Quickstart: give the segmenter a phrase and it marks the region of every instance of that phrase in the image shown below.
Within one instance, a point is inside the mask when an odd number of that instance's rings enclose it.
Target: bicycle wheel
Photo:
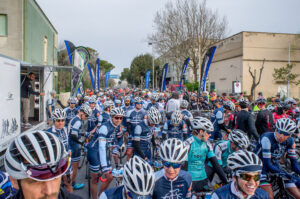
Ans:
[[[81,155],[82,153],[79,165],[79,167],[77,168],[81,169],[85,162],[87,153],[83,150],[82,149]]]
[[[91,196],[90,188],[91,178],[89,167],[89,162],[86,160],[85,164],[86,162],[86,177],[88,184],[88,198],[92,197]]]

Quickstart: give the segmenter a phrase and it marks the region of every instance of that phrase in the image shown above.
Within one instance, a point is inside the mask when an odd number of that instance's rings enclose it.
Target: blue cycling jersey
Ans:
[[[133,132],[135,128],[136,125],[143,121],[144,118],[146,114],[147,113],[143,110],[131,109],[133,110],[131,110],[127,113],[126,120],[127,118],[127,123],[130,123],[131,125],[130,133],[133,134]]]
[[[71,135],[75,135],[73,136],[77,137],[77,141],[81,138],[82,122],[79,116],[77,115],[70,121],[68,129],[69,141],[69,142],[71,146],[73,142],[75,141],[70,139]]]
[[[2,199],[6,199],[10,198],[15,195],[17,191],[14,189],[9,178],[7,174],[1,171],[0,172],[0,198]]]
[[[68,137],[68,135],[66,127],[65,127],[61,129],[56,129],[54,125],[51,125],[53,126],[46,131],[49,132],[55,135],[61,140],[64,145],[67,152],[70,150],[69,142]]]
[[[100,126],[102,121],[100,121],[101,118],[99,117],[100,115],[99,109],[98,111],[95,107],[92,111],[91,117],[90,115],[88,118],[88,123],[87,132],[89,132],[93,130],[96,126]]]
[[[64,109],[65,114],[66,112],[66,117],[65,126],[67,127],[70,121],[77,115],[78,111],[76,108],[70,109],[72,108],[68,107]]]
[[[170,198],[170,199],[175,198],[189,198],[191,195],[190,190],[192,182],[192,178],[190,174],[187,172],[182,170],[181,169],[176,178],[171,180],[166,177],[164,169],[161,170],[156,172],[155,175],[156,180],[154,189],[153,194],[153,198],[155,199]]]
[[[146,110],[150,110],[151,107],[155,107],[158,111],[159,109],[159,104],[157,103],[152,104],[154,103],[148,103],[147,108],[146,106]]]
[[[99,126],[102,124],[103,124],[110,120],[110,118],[111,118],[109,113],[105,112],[104,112],[100,114],[98,122]]]
[[[171,122],[171,120],[167,120],[169,121],[165,122],[162,133],[167,135],[168,138],[176,138],[182,140],[183,140],[184,136],[182,135],[187,134],[187,128],[186,124],[183,120],[178,124],[180,125],[174,126]]]
[[[245,198],[241,192],[237,191],[237,190],[234,184],[236,182],[232,182],[232,183],[225,185],[216,190],[215,191],[212,195],[211,199],[238,199]],[[254,194],[254,195],[247,197],[247,199],[268,199],[269,197],[266,191],[263,190],[259,188],[257,188]]]
[[[220,130],[219,125],[224,123],[224,111],[223,107],[222,107],[215,109],[213,112],[211,119],[211,121],[214,127],[214,131],[210,134],[212,134],[211,138],[214,139],[220,138],[223,136],[220,134]]]

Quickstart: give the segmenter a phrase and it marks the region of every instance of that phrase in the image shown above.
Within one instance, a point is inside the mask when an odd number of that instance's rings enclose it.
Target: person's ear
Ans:
[[[9,176],[10,182],[11,180],[12,185],[15,189],[19,190],[19,188],[17,180],[12,178],[12,177]]]

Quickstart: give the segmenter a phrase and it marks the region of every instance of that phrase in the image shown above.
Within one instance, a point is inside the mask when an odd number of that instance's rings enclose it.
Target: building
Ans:
[[[254,94],[256,95],[260,90],[267,97],[275,96],[279,92],[283,94],[287,92],[287,84],[283,84],[274,80],[272,75],[274,72],[274,68],[279,68],[288,65],[289,55],[289,46],[295,46],[296,44],[297,35],[295,34],[269,33],[255,32],[241,32],[216,43],[217,49],[214,56],[209,73],[209,85],[211,89],[216,89],[218,94],[220,94],[224,92],[229,93],[233,92],[233,82],[238,80],[241,84],[241,89],[246,95],[250,94],[252,82],[252,78],[249,72],[249,65],[253,73],[256,69],[256,76],[258,80],[259,71],[265,58],[265,61],[260,84],[256,88]],[[292,72],[300,75],[300,47],[290,49],[290,62],[296,64]],[[300,98],[300,86],[290,84],[290,96]]]
[[[57,31],[35,0],[1,0],[0,7],[0,54],[2,54],[31,64],[50,65],[57,65]]]

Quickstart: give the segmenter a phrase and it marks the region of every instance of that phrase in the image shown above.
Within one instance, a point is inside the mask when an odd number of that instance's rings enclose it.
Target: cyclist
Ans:
[[[55,107],[55,103],[56,91],[52,90],[50,93],[50,98],[47,100],[46,105],[46,111],[48,118],[48,125],[51,125],[52,115],[53,110],[54,112]]]
[[[145,117],[146,113],[142,108],[142,98],[138,97],[134,98],[135,108],[129,111],[128,112],[126,116],[126,127],[129,134],[128,143],[127,156],[127,160],[128,160],[132,157],[133,153],[132,139],[136,125],[141,122],[142,122]]]
[[[111,172],[112,168],[110,162],[110,154],[107,153],[107,147],[112,147],[112,154],[116,164],[116,167],[118,167],[118,161],[119,149],[123,142],[123,135],[122,128],[121,124],[125,113],[123,109],[118,107],[112,109],[110,113],[111,119],[105,123],[98,129],[97,133],[92,140],[91,143],[92,148],[98,148],[98,150],[93,149],[99,156],[100,165],[95,156],[97,155],[90,154],[88,159],[90,163],[90,168],[93,172],[93,169],[96,173],[98,169],[101,165],[101,169],[107,180],[106,182],[101,183],[99,195],[105,190],[107,189],[113,178]],[[96,184],[94,191],[97,191],[97,175],[93,174],[92,177],[92,183]],[[91,188],[92,191],[92,185]],[[98,142],[98,147],[97,145]]]
[[[187,133],[189,138],[191,135],[190,129],[191,127],[191,122],[193,118],[193,116],[187,109],[189,105],[188,101],[186,100],[182,100],[180,104],[181,113],[183,117],[183,119],[185,122],[187,126]]]
[[[133,109],[133,106],[131,106],[131,100],[130,96],[125,96],[124,99],[124,106],[122,107],[125,112],[126,115],[127,113],[127,112]]]
[[[187,128],[186,124],[182,119],[182,115],[180,111],[178,110],[179,111],[174,111],[171,116],[171,119],[166,121],[163,128],[162,135],[163,140],[167,139],[168,138],[177,138],[181,140],[183,140],[187,138]]]
[[[213,124],[214,128],[213,133],[212,131],[210,140],[211,139],[215,140],[222,139],[222,135],[221,130],[224,130],[227,134],[231,132],[231,130],[226,127],[224,121],[224,108],[225,107],[221,106],[220,100],[216,100],[212,102],[216,108],[213,112],[212,117],[211,115],[211,120]],[[229,108],[228,106],[227,108]]]
[[[154,137],[155,125],[159,124],[161,120],[161,114],[156,108],[152,107],[148,110],[146,119],[138,124],[135,128],[132,140],[133,140],[134,154],[139,156],[148,162],[152,165],[152,150],[151,141],[155,146]]]
[[[122,103],[123,102],[119,99],[116,99],[115,102],[115,107],[121,107]]]
[[[200,96],[199,98],[199,102],[198,106],[200,110],[209,110],[209,105],[207,101],[206,99],[205,101],[205,96]]]
[[[4,162],[5,168],[9,175],[13,186],[18,189],[17,193],[11,198],[16,199],[38,199],[42,198],[69,199],[81,199],[81,197],[75,195],[67,192],[63,189],[60,188],[61,182],[61,178],[69,168],[71,161],[70,155],[67,153],[63,144],[58,138],[58,137],[51,133],[42,131],[30,131],[21,134],[11,142],[6,151]]]
[[[295,149],[295,144],[293,139],[291,136],[296,130],[296,125],[291,119],[287,118],[282,118],[277,120],[276,125],[275,132],[268,132],[263,134],[260,139],[256,150],[258,155],[263,161],[263,167],[261,181],[261,188],[267,191],[270,198],[274,198],[273,193],[272,187],[267,174],[273,173],[277,173],[284,176],[289,179],[293,177],[282,169],[279,162],[286,152],[289,159],[290,159],[291,165],[293,171],[300,175],[300,167],[297,161]],[[285,180],[286,189],[296,198],[300,198],[300,192],[298,188],[297,188],[300,184],[300,180],[296,181],[297,187],[293,181]]]
[[[96,107],[96,101],[97,103],[96,97],[92,96],[89,100],[89,105],[92,111],[92,114],[88,117],[87,121],[88,123],[85,136],[92,134],[96,131],[98,127],[100,127],[102,121],[99,120],[102,119],[98,116],[100,116],[100,112],[99,111]]]
[[[201,117],[195,117],[191,123],[193,132],[193,137],[190,138],[185,142],[190,144],[187,161],[186,160],[187,171],[191,174],[193,183],[192,191],[196,192],[200,192],[207,189],[208,182],[207,175],[205,169],[205,163],[207,160],[210,161],[213,167],[221,179],[223,183],[227,184],[227,179],[225,174],[218,162],[217,158],[216,158],[211,145],[208,141],[210,134],[213,130],[213,124],[208,119]]]
[[[190,108],[188,109],[193,110],[198,110],[199,107],[198,106],[197,94],[196,93],[192,93],[191,96],[190,101],[191,99],[190,104]]]
[[[281,103],[278,103],[278,105],[275,111],[274,113],[273,111],[273,123],[276,124],[276,121],[279,119],[284,118],[288,118],[288,117],[287,113],[289,108],[287,104],[283,102],[279,102]]]
[[[228,140],[223,140],[218,143],[214,146],[214,152],[219,163],[223,169],[226,174],[230,174],[230,170],[228,167],[227,160],[229,155],[238,150],[247,150],[248,147],[250,142],[246,134],[242,131],[238,129],[234,129],[228,136]],[[214,171],[211,164],[207,164],[210,166],[206,168],[207,174],[210,180],[211,182],[214,176]]]
[[[74,97],[70,97],[68,103],[69,101],[69,107],[65,108],[64,111],[66,113],[66,117],[65,126],[68,127],[68,125],[72,118],[73,119],[77,114],[78,110],[76,109],[77,99]]]
[[[232,170],[233,174],[233,182],[222,187],[216,190],[212,195],[211,199],[229,199],[227,198],[236,199],[267,199],[269,198],[267,193],[258,187],[259,187],[260,182],[259,182],[262,169],[262,163],[258,156],[251,152],[239,150],[231,154],[228,158],[228,167]]]
[[[165,140],[160,147],[160,156],[163,162],[163,169],[155,173],[156,180],[154,189],[153,194],[153,199],[174,198],[190,198],[191,196],[192,179],[191,175],[187,172],[181,169],[182,163],[186,160],[188,152],[189,147],[180,140],[175,138]]]
[[[90,107],[86,105],[82,105],[79,110],[79,111],[75,117],[70,121],[68,129],[69,133],[68,132],[69,138],[69,142],[71,150],[72,158],[72,166],[73,170],[72,177],[71,176],[73,188],[74,190],[83,188],[85,184],[81,183],[75,183],[79,164],[81,156],[81,146],[82,142],[80,141],[82,128],[82,121],[87,119],[92,113],[92,111]]]
[[[159,104],[157,102],[159,98],[160,97],[156,94],[152,94],[151,99],[151,103],[148,103],[147,108],[146,106],[146,110],[148,110],[152,107],[156,107],[154,108],[159,109]]]
[[[258,140],[259,138],[259,136],[255,127],[254,121],[252,116],[250,112],[249,114],[248,108],[249,100],[245,98],[241,98],[238,102],[239,105],[241,109],[235,116],[234,121],[234,129],[239,129],[247,133],[249,139],[253,139]]]
[[[133,156],[124,166],[123,175],[123,185],[113,188],[109,189],[101,194],[99,199],[131,199],[129,198],[136,199],[140,198],[143,199],[152,199],[152,192],[154,187],[155,181],[155,177],[152,169],[150,165],[144,160],[137,156]]]
[[[64,145],[65,148],[67,152],[71,155],[71,152],[69,144],[67,129],[65,126],[66,113],[61,109],[56,109],[52,112],[53,126],[46,131],[52,133],[55,135],[59,138]],[[73,190],[71,182],[72,166],[70,166],[69,169],[62,178],[63,178],[64,184],[66,188],[67,191],[72,193],[74,191]]]
[[[99,123],[98,123],[101,127],[101,124],[105,123],[110,120],[110,111],[113,109],[114,105],[112,101],[105,101],[103,104],[104,111],[100,114],[99,119]]]
[[[15,188],[13,187],[8,175],[8,174],[1,171],[0,172],[0,198],[3,199],[8,199],[14,196],[16,193],[17,192]]]
[[[265,108],[266,106],[267,101],[266,100],[264,97],[259,97],[261,98],[257,98],[256,103],[259,109],[260,109],[257,115],[255,123],[255,126],[259,135],[261,135],[266,132],[271,132],[273,127],[273,117],[271,112],[270,112]]]

